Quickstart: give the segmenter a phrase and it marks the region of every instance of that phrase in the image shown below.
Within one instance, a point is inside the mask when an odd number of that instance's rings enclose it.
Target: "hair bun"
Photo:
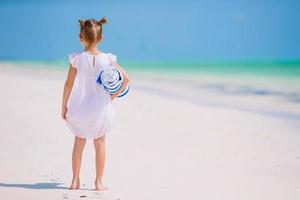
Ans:
[[[101,17],[103,18],[99,21],[98,22],[99,25],[101,26],[106,23],[108,22],[106,18],[107,17]]]
[[[85,20],[83,20],[79,19],[78,22],[79,20],[79,25],[81,29],[84,25],[85,27]]]

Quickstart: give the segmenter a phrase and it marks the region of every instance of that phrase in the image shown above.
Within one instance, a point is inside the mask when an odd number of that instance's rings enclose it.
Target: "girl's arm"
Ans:
[[[67,103],[69,99],[70,94],[72,90],[73,85],[76,73],[76,68],[75,68],[70,65],[68,74],[67,79],[64,86],[63,98],[62,103],[62,109],[61,116],[63,120],[66,120],[66,114],[68,109],[67,107]]]
[[[126,90],[126,88],[128,84],[130,79],[129,78],[128,74],[126,72],[118,63],[114,62],[114,66],[118,68],[122,74],[123,76],[123,80],[121,88],[114,94],[111,95],[112,100],[118,96],[125,88]]]

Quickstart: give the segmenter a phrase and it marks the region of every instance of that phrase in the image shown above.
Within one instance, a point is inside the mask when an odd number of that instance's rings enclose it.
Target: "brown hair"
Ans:
[[[84,20],[79,19],[80,33],[82,33],[83,36],[86,41],[90,44],[96,43],[100,41],[102,38],[102,25],[108,22],[106,18],[104,17],[102,17],[102,19],[98,21],[94,19],[90,19]]]

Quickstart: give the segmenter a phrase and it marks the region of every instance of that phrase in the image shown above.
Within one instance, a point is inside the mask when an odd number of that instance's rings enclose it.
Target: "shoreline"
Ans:
[[[127,70],[134,77],[133,87],[138,90],[144,91],[162,96],[176,98],[195,104],[203,104],[208,106],[223,107],[229,109],[238,109],[251,112],[251,111],[280,117],[300,120],[300,77],[299,84],[294,84],[299,80],[293,81],[294,80],[284,78],[280,81],[276,78],[262,77],[244,76],[233,76],[214,74],[207,75],[205,74],[192,74],[188,73],[182,74],[180,72],[162,73],[155,71],[143,71]],[[12,69],[15,73],[24,74],[40,79],[48,79],[57,78],[64,79],[67,75],[68,69],[61,69],[41,67],[37,69],[33,68],[23,68],[17,65],[4,65],[0,63],[0,71],[10,73]],[[246,99],[251,98],[253,102],[261,104],[266,100],[271,100],[277,103],[277,107],[266,105],[256,106]],[[231,101],[239,104],[236,105],[230,103]],[[224,101],[219,101],[222,97]],[[153,85],[154,80],[157,84]],[[134,83],[136,80],[138,84]]]

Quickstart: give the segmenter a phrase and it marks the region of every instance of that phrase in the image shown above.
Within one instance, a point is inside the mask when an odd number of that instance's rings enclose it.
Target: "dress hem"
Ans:
[[[71,126],[73,125],[71,125],[67,122],[65,122],[65,123],[69,129],[72,134],[78,137],[85,139],[96,139],[100,138],[108,133],[109,132],[108,130],[105,134],[101,129],[101,134],[100,134],[96,136],[89,136],[91,137],[87,136],[84,136],[76,133],[77,131]]]

